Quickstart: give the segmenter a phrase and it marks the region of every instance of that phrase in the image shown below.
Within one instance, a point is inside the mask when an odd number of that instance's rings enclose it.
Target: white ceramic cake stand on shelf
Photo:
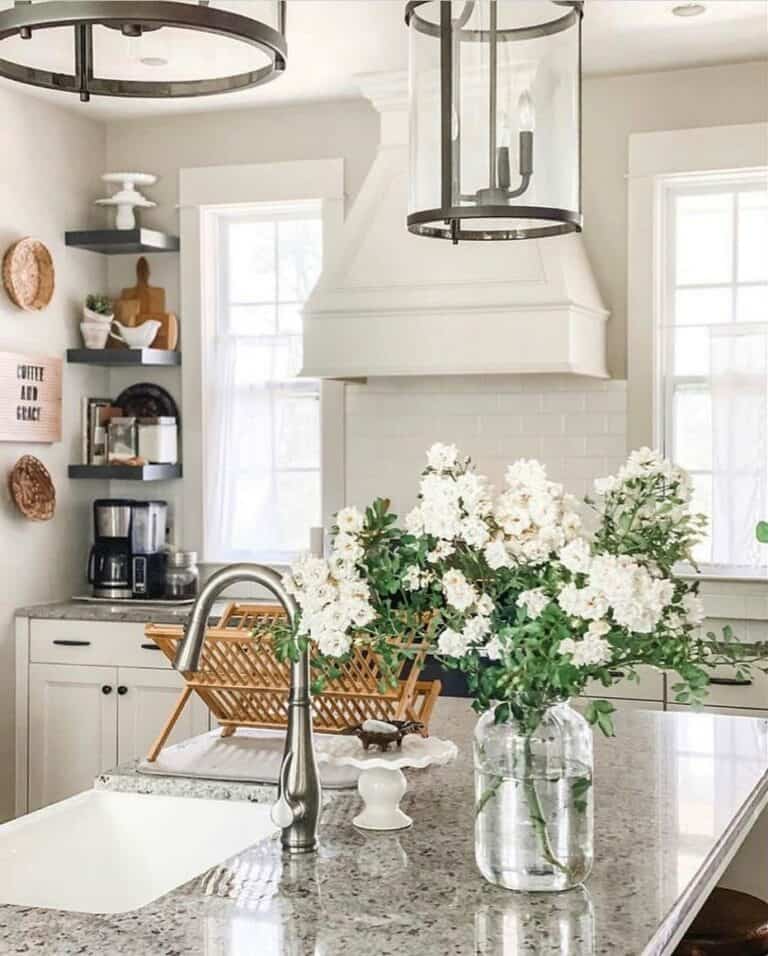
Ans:
[[[399,809],[399,804],[408,787],[403,768],[425,768],[431,765],[444,765],[455,759],[458,751],[454,742],[438,738],[409,735],[403,739],[401,749],[394,748],[382,753],[377,749],[365,750],[359,739],[349,736],[340,736],[329,739],[324,752],[318,754],[318,761],[340,766],[349,766],[361,770],[357,789],[364,803],[364,810],[353,819],[355,826],[369,830],[397,830],[412,826],[412,819]]]

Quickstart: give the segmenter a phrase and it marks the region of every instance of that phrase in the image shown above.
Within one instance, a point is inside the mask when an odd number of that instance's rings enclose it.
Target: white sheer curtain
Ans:
[[[768,564],[768,550],[755,541],[755,524],[768,516],[766,481],[768,456],[768,326],[760,324],[713,325],[710,329],[713,483],[712,561],[717,564],[751,566]]]
[[[205,491],[205,560],[215,562],[250,560],[279,564],[289,562],[306,544],[307,528],[320,523],[320,406],[318,381],[297,378],[302,362],[301,308],[319,274],[321,258],[320,204],[291,204],[223,213],[217,230],[215,320],[211,322],[206,364]]]

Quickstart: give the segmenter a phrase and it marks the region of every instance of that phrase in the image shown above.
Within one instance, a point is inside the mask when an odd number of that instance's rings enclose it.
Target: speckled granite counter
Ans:
[[[768,722],[745,718],[636,712],[619,715],[617,741],[596,740],[596,866],[585,888],[561,895],[535,897],[505,892],[482,881],[473,858],[470,738],[473,720],[466,701],[440,700],[434,730],[457,741],[462,753],[454,766],[412,772],[403,808],[416,819],[412,829],[391,834],[366,834],[352,828],[358,798],[352,795],[324,806],[319,854],[303,859],[282,859],[277,839],[266,840],[140,910],[115,917],[78,916],[49,911],[0,907],[0,952],[103,956],[388,956],[666,956],[768,800]]]
[[[123,603],[95,603],[71,601],[64,601],[19,608],[15,610],[15,616],[51,620],[113,621],[118,622],[171,624],[176,623],[184,623],[189,614],[191,606],[138,605],[134,606]]]
[[[93,603],[82,601],[63,601],[17,608],[14,616],[37,619],[56,620],[104,621],[117,622],[169,624],[176,624],[185,622],[191,610],[191,605],[172,605],[152,604],[133,605],[126,603]],[[222,600],[214,605],[214,618],[218,615],[227,602]]]

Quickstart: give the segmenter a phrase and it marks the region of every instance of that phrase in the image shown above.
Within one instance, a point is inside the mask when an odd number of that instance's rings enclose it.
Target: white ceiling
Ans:
[[[405,69],[407,65],[407,33],[403,20],[404,0],[288,0],[288,73],[266,86],[234,94],[189,100],[157,101],[96,98],[89,104],[80,104],[74,96],[61,93],[41,93],[28,86],[23,89],[96,117],[131,116],[248,106],[272,106],[285,103],[359,96],[354,77],[360,73]],[[705,0],[706,12],[699,17],[679,18],[670,12],[679,0],[586,0],[584,26],[584,67],[587,74],[638,72],[768,58],[768,0]],[[229,49],[215,39],[213,52],[206,42],[211,39],[185,31],[170,42],[161,40],[162,31],[139,41],[147,46],[139,51],[117,33],[111,33],[110,57],[117,74],[149,79],[193,75],[201,65],[225,61],[227,71],[244,49]],[[71,41],[69,31],[47,31],[26,42],[24,52],[52,68],[71,70]],[[264,6],[264,0],[230,0],[225,5],[242,12]],[[138,57],[157,54],[169,58],[168,68],[141,66]],[[0,8],[10,6],[9,0],[2,0]]]

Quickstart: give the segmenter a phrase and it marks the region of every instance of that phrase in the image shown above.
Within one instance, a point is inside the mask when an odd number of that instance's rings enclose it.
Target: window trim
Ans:
[[[182,368],[182,393],[184,412],[184,475],[182,495],[184,545],[201,553],[201,566],[207,573],[219,566],[205,560],[203,510],[205,498],[203,457],[206,444],[204,398],[206,391],[203,345],[203,322],[216,293],[205,279],[203,234],[206,208],[271,203],[279,204],[309,200],[320,201],[323,227],[323,259],[325,267],[337,248],[344,216],[344,161],[340,159],[315,160],[181,169],[179,175],[180,233],[181,245],[180,276],[184,358]],[[323,380],[321,384],[321,469],[323,522],[329,527],[331,515],[344,505],[345,493],[344,383]]]
[[[659,352],[660,278],[663,273],[663,212],[662,193],[665,183],[699,174],[708,179],[717,174],[755,173],[768,166],[768,122],[629,134],[628,202],[627,348],[628,370],[628,447],[633,448],[645,445],[660,447],[662,436],[659,431],[660,413],[658,397]]]

